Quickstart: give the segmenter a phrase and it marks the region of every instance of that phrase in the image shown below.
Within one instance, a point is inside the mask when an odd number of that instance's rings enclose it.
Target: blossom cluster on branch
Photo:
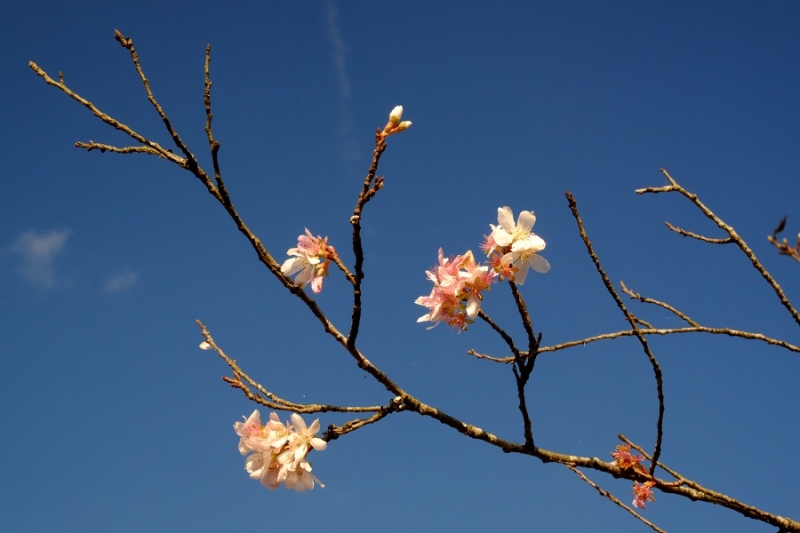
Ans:
[[[670,304],[634,293],[621,283],[622,291],[635,300],[665,308],[689,325],[683,328],[660,329],[635,316],[623,302],[606,273],[586,231],[573,194],[564,192],[586,249],[607,290],[630,325],[630,329],[571,341],[553,346],[541,346],[542,332],[536,332],[526,305],[516,286],[525,283],[529,269],[546,274],[551,266],[541,255],[546,242],[532,231],[536,218],[532,211],[522,211],[516,221],[509,206],[498,208],[498,221],[480,247],[487,257],[485,263],[478,262],[471,251],[448,258],[440,248],[437,265],[425,273],[434,286],[429,296],[421,296],[414,302],[428,309],[418,322],[443,323],[462,331],[479,316],[504,340],[512,356],[502,358],[470,352],[480,358],[510,365],[514,375],[524,442],[513,442],[457,418],[411,394],[367,358],[357,343],[361,327],[364,260],[361,226],[364,207],[383,188],[384,178],[376,174],[388,137],[411,127],[411,121],[402,121],[403,106],[393,108],[385,127],[376,131],[372,162],[350,219],[355,260],[351,268],[345,265],[327,239],[305,230],[283,263],[279,263],[249,228],[231,200],[219,163],[220,142],[212,134],[210,45],[206,48],[204,98],[207,136],[214,172],[206,172],[174,127],[153,94],[131,40],[117,31],[114,38],[128,51],[151,103],[179,151],[162,146],[102,111],[67,86],[60,72],[57,81],[32,61],[28,64],[42,79],[82,105],[108,125],[127,134],[136,142],[130,146],[113,146],[92,141],[75,143],[79,148],[124,154],[139,153],[158,156],[193,174],[229,214],[268,270],[308,308],[325,330],[363,370],[391,393],[391,400],[380,405],[350,406],[298,403],[281,398],[249,376],[216,343],[205,326],[198,320],[204,340],[199,348],[216,351],[230,368],[233,375],[222,380],[243,392],[248,399],[272,409],[294,412],[284,424],[274,411],[263,425],[258,410],[234,426],[247,473],[270,489],[285,487],[301,492],[320,484],[307,458],[311,450],[324,450],[330,441],[403,411],[434,419],[468,437],[504,450],[568,467],[602,495],[657,532],[663,531],[580,472],[590,470],[633,481],[633,508],[643,509],[654,500],[653,490],[729,508],[743,516],[778,527],[780,532],[800,532],[800,522],[752,506],[701,485],[661,463],[664,407],[663,373],[644,335],[698,332],[735,336],[780,346],[796,353],[800,347],[756,333],[703,326]],[[636,336],[653,370],[659,404],[653,453],[620,436],[625,443],[612,452],[613,462],[548,450],[536,444],[525,391],[539,355],[600,340]],[[799,326],[800,313],[738,232],[662,169],[668,185],[636,189],[636,194],[680,193],[727,235],[718,239],[665,224],[674,233],[712,244],[733,244],[746,256]],[[333,262],[353,286],[353,302],[349,330],[339,330],[322,308],[303,288],[309,285],[318,294]],[[508,281],[527,337],[527,350],[520,350],[515,339],[481,309],[484,294],[498,281]],[[309,427],[298,413],[332,412],[369,414],[326,429],[323,438],[315,436],[321,427],[317,419]],[[777,236],[785,227],[785,217],[768,239],[782,253],[800,261],[800,235],[795,246]],[[672,477],[656,477],[656,466]]]
[[[414,302],[430,310],[419,318],[417,322],[435,322],[429,329],[443,322],[456,329],[465,330],[479,314],[484,291],[490,290],[490,286],[498,280],[510,280],[520,285],[524,284],[529,268],[544,274],[550,270],[549,262],[538,254],[546,247],[545,241],[531,231],[536,219],[532,211],[522,211],[515,225],[512,211],[508,206],[498,208],[498,226],[490,224],[492,231],[485,239],[481,247],[488,257],[488,265],[476,263],[472,251],[447,259],[440,247],[438,255],[438,265],[425,273],[434,286],[430,295],[417,298]]]
[[[271,490],[277,489],[282,483],[289,489],[301,492],[315,488],[315,482],[324,488],[323,484],[311,473],[312,468],[306,457],[312,449],[321,451],[327,448],[327,442],[315,436],[321,427],[317,418],[309,427],[300,415],[292,413],[290,422],[283,424],[275,412],[271,413],[269,421],[262,426],[259,410],[255,410],[244,422],[236,422],[233,427],[240,440],[238,448],[242,455],[246,455],[245,468],[252,479],[259,479],[264,486]]]
[[[647,470],[642,464],[644,457],[638,454],[631,452],[631,446],[627,444],[616,446],[616,451],[610,453],[615,460],[616,465],[623,470],[632,470],[644,474]],[[650,480],[644,483],[634,482],[632,494],[635,496],[632,505],[638,508],[645,509],[647,501],[656,501],[651,489],[656,484]]]
[[[288,277],[297,274],[293,282],[300,287],[304,287],[310,282],[313,293],[320,293],[322,289],[323,279],[328,276],[328,269],[331,260],[336,254],[334,247],[327,244],[327,237],[313,236],[306,227],[305,234],[299,235],[297,247],[289,249],[287,255],[292,256],[281,265],[281,272]]]

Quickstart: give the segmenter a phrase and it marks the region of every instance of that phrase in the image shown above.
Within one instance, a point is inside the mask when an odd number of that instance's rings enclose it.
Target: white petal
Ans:
[[[512,246],[512,251],[515,252],[527,251],[532,252],[539,252],[545,249],[546,245],[545,241],[537,235],[531,233],[531,234],[526,237],[515,242]]]
[[[203,350],[208,350],[212,349],[212,345],[205,341],[204,341],[199,344],[199,348]]]
[[[514,277],[514,282],[518,285],[523,285],[526,279],[529,268],[528,263],[523,263],[519,265],[518,264],[519,270]]]
[[[292,425],[298,433],[305,434],[307,430],[306,424],[302,417],[298,414],[292,413],[291,417]]]
[[[477,316],[480,309],[480,299],[476,295],[472,295],[468,300],[466,308],[467,315],[469,319],[473,319]]]
[[[304,287],[310,282],[314,275],[314,271],[313,266],[307,265],[300,274],[298,274],[294,281],[295,286]]]
[[[499,226],[493,226],[492,237],[496,245],[502,247],[511,244],[513,239],[511,234]]]
[[[515,226],[512,210],[507,206],[498,208],[498,222],[501,227],[508,233],[512,233]]]
[[[536,218],[533,212],[529,211],[522,211],[519,216],[517,224],[520,228],[530,231],[534,224],[535,224]]]
[[[550,269],[550,265],[548,261],[541,256],[537,255],[532,258],[530,262],[531,266],[536,272],[543,273],[547,273]]]
[[[291,257],[284,261],[281,267],[281,272],[287,276],[291,276],[302,268],[302,263],[298,257]]]

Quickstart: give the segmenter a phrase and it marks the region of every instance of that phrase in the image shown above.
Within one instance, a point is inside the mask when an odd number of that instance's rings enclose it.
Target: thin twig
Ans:
[[[756,269],[773,289],[782,304],[790,313],[798,325],[800,325],[800,314],[791,303],[781,287],[761,263],[757,257],[742,238],[737,234],[734,228],[726,223],[701,202],[696,194],[691,193],[678,184],[665,169],[660,170],[671,184],[663,187],[648,187],[635,190],[636,194],[670,192],[677,192],[683,195],[699,208],[703,214],[729,235],[731,239],[750,260]]]
[[[205,341],[231,369],[234,374],[235,378],[222,378],[233,386],[242,390],[252,400],[275,409],[292,411],[300,413],[333,412],[382,412],[386,406],[338,406],[318,404],[297,403],[286,400],[269,391],[246,374],[238,365],[235,360],[231,359],[217,344],[205,325],[201,321],[196,320]],[[248,385],[270,400],[261,399],[249,390]]]
[[[520,353],[519,349],[516,347],[512,337],[507,333],[498,325],[481,309],[477,315],[488,324],[493,330],[499,334],[501,338],[505,341],[511,351],[515,355],[510,358],[513,361],[515,357],[519,357]]]
[[[353,304],[351,316],[351,325],[346,344],[350,348],[354,348],[359,331],[362,312],[362,300],[361,283],[364,277],[363,265],[364,261],[364,254],[361,233],[361,219],[364,206],[383,186],[383,180],[376,177],[380,158],[386,147],[385,137],[381,136],[379,129],[375,136],[375,146],[372,161],[365,179],[350,221],[353,228],[352,241],[355,259],[354,267],[355,275],[348,278],[353,285]]]
[[[638,329],[639,333],[646,335],[665,335],[687,333],[700,333],[719,334],[751,340],[756,340],[784,348],[790,351],[800,353],[800,347],[783,341],[765,336],[759,333],[754,333],[724,328],[713,328],[702,326],[692,327],[664,329]],[[538,349],[539,353],[555,352],[561,350],[585,345],[596,341],[607,340],[636,335],[633,330],[625,330],[612,333],[603,334],[549,346],[543,346]],[[476,357],[504,364],[509,364],[515,361],[515,356],[495,357],[478,353],[470,349],[467,353]],[[521,352],[521,357],[527,357],[526,352]]]
[[[628,512],[636,518],[644,523],[654,530],[660,533],[666,533],[666,531],[661,529],[651,522],[646,519],[633,509],[627,505],[623,503],[611,493],[603,489],[592,481],[579,470],[575,466],[567,464],[565,466],[574,472],[584,481],[594,488],[601,496],[605,497]]]
[[[663,435],[664,401],[662,372],[660,366],[651,351],[646,339],[639,330],[633,317],[617,293],[601,265],[599,258],[594,251],[579,214],[576,201],[571,193],[565,192],[570,208],[578,226],[579,232],[590,256],[608,291],[629,322],[634,333],[640,342],[645,353],[653,369],[656,382],[659,407],[658,412],[656,441],[653,454],[654,461],[651,467],[651,476],[655,467],[655,463],[661,454],[661,447]]]
[[[401,398],[397,397],[392,400],[388,406],[381,407],[379,411],[372,416],[366,419],[356,419],[349,421],[341,426],[329,425],[327,430],[323,436],[324,440],[329,441],[335,440],[341,436],[361,428],[367,425],[372,424],[384,418],[390,414],[404,410],[404,405]]]
[[[169,160],[177,164],[182,167],[186,166],[186,160],[164,148],[157,143],[149,140],[132,129],[128,126],[120,122],[101,111],[92,103],[71,90],[65,84],[62,76],[61,81],[57,82],[53,79],[33,61],[29,61],[29,67],[47,83],[59,89],[71,98],[87,108],[97,117],[102,121],[118,130],[122,131],[137,141],[144,145],[148,146],[157,152],[159,156]]]
[[[129,51],[133,63],[146,91],[148,100],[155,109],[162,120],[174,143],[184,154],[191,168],[198,166],[196,158],[189,149],[183,142],[160,105],[155,98],[151,89],[150,84],[141,67],[138,55],[133,45],[133,39],[124,37],[118,30],[115,30],[115,39],[125,48]]]
[[[712,238],[701,235],[682,229],[678,227],[674,226],[668,222],[665,222],[665,225],[672,231],[686,237],[690,237],[704,242],[715,244],[726,244],[734,241],[729,237],[725,238]]]
[[[699,324],[680,311],[666,303],[654,299],[642,297],[640,294],[636,293],[629,289],[627,287],[623,281],[620,281],[620,285],[623,292],[629,295],[633,299],[638,299],[640,302],[653,304],[659,306],[668,310],[694,327],[699,327]],[[648,326],[652,329],[652,326]]]
[[[99,143],[90,140],[88,143],[80,142],[75,142],[75,147],[86,149],[88,152],[96,149],[103,153],[107,151],[111,152],[124,154],[135,153],[144,153],[164,158],[166,157],[155,149],[148,146],[138,146],[118,147],[111,145]]]
[[[210,78],[211,44],[208,44],[205,51],[204,74],[204,103],[206,118],[206,122],[205,129],[209,144],[209,148],[212,158],[212,164],[214,171],[215,181],[219,189],[222,203],[227,207],[232,207],[230,197],[222,177],[219,162],[218,155],[220,147],[220,142],[213,137],[212,125],[213,115],[211,109],[211,89],[213,84]]]

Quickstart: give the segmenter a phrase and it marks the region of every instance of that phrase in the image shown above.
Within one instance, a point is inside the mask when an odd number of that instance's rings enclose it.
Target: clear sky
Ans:
[[[556,2],[4,2],[0,8],[0,136],[3,146],[0,240],[1,361],[0,372],[0,531],[269,531],[300,527],[339,531],[643,531],[647,529],[563,467],[507,454],[412,413],[395,416],[339,440],[310,458],[325,490],[268,492],[246,474],[231,425],[255,407],[219,379],[228,370],[213,353],[200,351],[196,318],[204,320],[222,347],[264,385],[296,401],[362,405],[388,402],[388,394],[356,368],[300,303],[271,278],[223,211],[194,177],[151,156],[87,153],[72,146],[77,140],[126,145],[127,139],[36,76],[26,65],[32,59],[103,110],[166,146],[170,143],[113,31],[132,37],[154,91],[184,138],[208,168],[202,101],[204,47],[212,42],[213,104],[223,170],[236,207],[278,259],[305,228],[325,236],[351,262],[349,218],[369,162],[374,131],[398,103],[414,126],[389,140],[380,171],[387,184],[365,211],[366,280],[361,347],[367,357],[418,398],[511,441],[523,439],[511,369],[467,356],[467,349],[507,356],[503,343],[481,324],[460,335],[442,326],[431,331],[414,321],[425,311],[413,299],[431,290],[423,272],[434,264],[439,246],[451,255],[477,248],[501,206],[535,211],[552,271],[530,275],[522,290],[545,345],[627,328],[603,286],[582,246],[562,191],[573,191],[608,275],[649,297],[666,300],[704,324],[759,332],[798,343],[797,327],[746,258],[734,248],[688,240],[666,230],[664,221],[719,238],[712,224],[678,195],[636,196],[634,188],[664,185],[661,166],[733,225],[798,304],[800,265],[776,253],[764,238],[786,213],[789,236],[800,230],[800,98],[800,3],[790,1]],[[695,334],[650,340],[665,375],[666,413],[663,461],[691,479],[774,513],[800,518],[798,354],[755,342]],[[619,432],[651,448],[657,407],[651,368],[636,341],[628,338],[541,356],[528,390],[537,444],[547,449],[609,459]],[[660,494],[643,514],[668,531],[775,531],[722,509]],[[317,300],[341,328],[350,316],[347,283],[334,273]],[[498,285],[483,304],[488,313],[521,339],[508,288]],[[659,327],[679,324],[667,311],[631,302],[632,311]],[[588,476],[629,502],[630,484],[588,472]],[[322,426],[345,421],[339,416],[321,415]]]

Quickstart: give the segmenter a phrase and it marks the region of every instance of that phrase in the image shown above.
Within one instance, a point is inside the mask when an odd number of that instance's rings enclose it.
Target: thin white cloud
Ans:
[[[328,23],[333,49],[333,58],[337,73],[341,93],[344,98],[349,100],[351,92],[351,87],[346,67],[346,48],[338,23],[338,13],[335,6],[331,0],[327,3],[328,13]]]
[[[352,92],[351,83],[347,72],[346,59],[346,46],[338,22],[338,13],[333,1],[329,0],[327,4],[327,19],[330,36],[330,40],[333,50],[333,60],[337,75],[341,98],[341,120],[340,131],[342,143],[342,157],[346,162],[351,163],[359,160],[360,150],[353,134],[353,117],[351,109],[351,96]]]
[[[19,272],[33,285],[43,289],[50,289],[56,285],[54,267],[54,261],[56,256],[63,248],[67,239],[71,233],[71,230],[53,231],[40,235],[35,229],[29,229],[19,235],[15,241],[7,248],[8,252],[20,258]]]
[[[137,281],[139,277],[138,273],[128,270],[127,270],[117,275],[113,276],[106,281],[105,288],[106,293],[116,293],[124,291],[133,286]]]

